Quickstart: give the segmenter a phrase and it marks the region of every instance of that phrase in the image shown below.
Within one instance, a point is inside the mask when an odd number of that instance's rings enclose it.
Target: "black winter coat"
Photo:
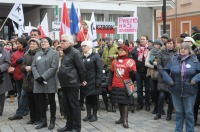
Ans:
[[[100,54],[95,53],[91,53],[88,57],[84,56],[83,55],[83,60],[86,70],[86,79],[87,85],[83,87],[81,87],[86,94],[86,96],[91,95],[97,95],[102,93],[101,80],[102,82],[102,66],[101,59],[99,55]],[[96,87],[97,85],[101,87]]]
[[[59,69],[58,76],[59,81],[62,88],[65,87],[79,87],[84,80],[85,82],[85,76],[86,72],[83,61],[82,60],[82,56],[80,52],[73,47],[71,46],[64,50],[64,54],[62,59],[61,61],[61,65]]]

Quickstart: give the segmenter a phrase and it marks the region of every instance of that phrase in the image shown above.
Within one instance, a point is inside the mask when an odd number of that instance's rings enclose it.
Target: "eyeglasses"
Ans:
[[[67,40],[60,40],[60,42],[67,42]]]

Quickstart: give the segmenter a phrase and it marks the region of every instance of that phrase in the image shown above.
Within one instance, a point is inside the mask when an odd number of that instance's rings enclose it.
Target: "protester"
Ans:
[[[164,45],[166,45],[166,44],[168,40],[169,39],[170,39],[169,35],[166,33],[164,33],[161,37],[161,39]]]
[[[172,39],[169,39],[166,44],[166,46],[164,50],[163,49],[159,55],[158,63],[157,67],[159,72],[158,77],[158,85],[157,85],[159,93],[158,104],[156,117],[155,115],[154,120],[160,119],[162,115],[165,115],[165,112],[163,107],[164,105],[164,101],[166,97],[167,96],[169,100],[167,114],[166,120],[171,120],[171,117],[173,109],[173,105],[172,101],[171,96],[168,90],[168,86],[163,79],[162,75],[161,74],[162,69],[164,68],[171,59],[173,56],[177,54],[177,52],[175,48],[175,44]]]
[[[66,110],[67,122],[65,126],[62,128],[56,130],[59,132],[67,131],[80,132],[81,130],[81,112],[78,97],[79,99],[79,93],[80,85],[84,86],[88,84],[85,80],[85,72],[86,72],[82,59],[83,59],[81,53],[73,47],[74,41],[73,43],[73,38],[71,35],[63,34],[61,38],[61,46],[63,49],[64,54],[62,59],[60,68],[59,69],[58,76],[61,88],[63,92],[66,104]]]
[[[147,72],[147,67],[145,65],[145,61],[147,57],[149,51],[148,46],[148,36],[146,35],[142,35],[140,39],[140,43],[138,47],[137,45],[130,53],[130,57],[132,57],[136,62],[137,71],[136,75],[137,93],[138,96],[137,101],[138,105],[136,109],[138,110],[142,110],[143,108],[143,98],[144,100],[143,91],[143,83],[145,86],[145,109],[146,111],[150,111],[150,86],[148,77],[146,76]]]
[[[52,46],[52,48],[56,50],[56,49],[60,44],[59,40],[54,40]]]
[[[29,46],[29,50],[24,56],[24,62],[22,64],[21,70],[23,74],[23,90],[27,92],[28,98],[28,102],[30,113],[30,120],[26,123],[29,124],[33,124],[38,125],[39,123],[39,118],[38,113],[39,113],[38,109],[39,109],[38,103],[34,93],[33,94],[34,79],[31,67],[34,57],[39,48],[40,43],[38,39],[32,38],[28,41]]]
[[[183,42],[180,47],[179,54],[179,55],[173,57],[170,62],[166,65],[162,71],[162,74],[163,78],[168,85],[170,85],[169,90],[172,96],[173,103],[176,111],[176,126],[175,131],[183,131],[183,122],[185,118],[186,126],[186,131],[189,132],[189,131],[194,132],[194,114],[193,107],[194,109],[195,100],[198,88],[198,84],[200,80],[200,73],[199,75],[200,69],[200,64],[197,58],[193,53],[193,52],[189,43],[185,42]]]
[[[154,108],[152,112],[152,114],[156,114],[157,112],[158,102],[158,98],[159,92],[157,91],[158,77],[158,72],[157,67],[159,55],[161,51],[162,44],[163,44],[161,40],[155,40],[153,44],[153,47],[148,54],[146,59],[145,62],[145,66],[148,67],[147,71],[147,75],[145,76],[149,77],[151,87],[152,95],[152,99],[155,103]]]
[[[30,33],[31,38],[35,38],[39,40],[40,40],[40,38],[41,32],[37,29],[32,29]]]
[[[81,87],[86,94],[86,102],[87,116],[82,120],[84,121],[88,121],[93,122],[98,120],[97,116],[98,102],[98,97],[102,92],[101,82],[102,76],[102,68],[101,59],[99,55],[99,54],[93,52],[92,43],[91,41],[83,41],[81,44],[82,49],[83,53],[83,60],[86,70],[86,79],[87,85],[83,87]],[[93,110],[93,114],[91,114],[91,110]]]
[[[7,118],[10,120],[22,119],[24,115],[25,116],[28,115],[29,110],[28,109],[28,103],[27,94],[22,88],[23,77],[23,73],[21,71],[21,67],[24,60],[24,54],[26,45],[27,47],[27,42],[26,40],[22,38],[18,38],[16,42],[17,46],[17,51],[12,55],[11,60],[11,66],[15,67],[13,75],[15,82],[18,95],[18,110],[17,108],[16,113],[14,116]]]
[[[0,59],[1,57],[0,62],[0,116],[2,116],[4,108],[5,98],[5,92],[13,89],[9,75],[7,71],[10,65],[10,56],[8,52],[4,49],[4,44],[1,40],[0,42]]]
[[[194,40],[195,41],[195,45],[199,47],[200,45],[200,31],[197,26],[193,26],[192,28],[192,32],[191,36]]]
[[[131,100],[131,96],[128,96],[127,92],[126,94],[126,90],[123,82],[121,81],[124,80],[134,78],[135,78],[136,68],[136,66],[135,61],[129,58],[128,57],[129,47],[124,44],[122,44],[122,45],[118,47],[118,51],[119,51],[117,60],[113,60],[112,63],[111,69],[112,75],[111,80],[112,78],[111,84],[112,85],[108,86],[113,88],[108,88],[112,90],[111,93],[111,102],[113,103],[117,103],[119,107],[120,117],[120,119],[114,123],[118,124],[123,123],[124,128],[129,128],[128,121],[128,105],[132,103]]]
[[[55,93],[57,93],[57,85],[56,74],[59,62],[59,59],[57,51],[56,51],[51,48],[52,44],[52,43],[51,39],[47,37],[43,37],[41,41],[41,46],[42,50],[38,51],[35,56],[32,65],[32,72],[35,80],[34,81],[34,86],[33,93],[34,93],[38,103],[39,103],[39,108],[40,124],[34,128],[39,129],[40,129],[44,127],[47,127],[46,106],[46,95],[47,95],[49,100],[50,106],[50,117],[51,117],[49,126],[48,127],[49,130],[53,129],[55,125],[56,116],[56,110]]]
[[[83,23],[82,21],[81,29],[77,36],[77,39],[79,43],[83,43],[81,42],[86,41],[90,38],[89,37],[88,31],[89,21],[84,21]]]

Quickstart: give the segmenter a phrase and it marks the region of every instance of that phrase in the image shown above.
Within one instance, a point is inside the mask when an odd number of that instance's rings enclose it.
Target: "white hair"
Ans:
[[[74,40],[72,35],[64,34],[63,33],[61,37],[63,37],[68,40],[71,45],[74,45]]]

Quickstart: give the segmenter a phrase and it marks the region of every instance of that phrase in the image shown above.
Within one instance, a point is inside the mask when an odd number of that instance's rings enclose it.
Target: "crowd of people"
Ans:
[[[183,129],[183,122],[186,121],[186,131],[194,132],[194,127],[197,123],[198,117],[198,111],[200,103],[200,91],[199,87],[200,77],[200,48],[198,47],[199,39],[197,35],[198,27],[192,27],[196,31],[190,36],[184,32],[181,36],[175,40],[171,39],[167,33],[163,34],[161,38],[154,41],[149,40],[148,35],[143,35],[135,42],[119,39],[114,40],[108,37],[98,40],[98,47],[93,47],[92,42],[88,40],[88,29],[87,22],[82,23],[83,28],[78,35],[71,35],[63,34],[60,40],[53,41],[48,37],[40,38],[40,31],[36,29],[31,30],[30,37],[23,38],[12,37],[10,41],[0,40],[0,116],[3,116],[4,103],[6,97],[10,97],[12,103],[14,98],[17,94],[18,107],[15,114],[7,119],[12,120],[23,119],[23,116],[30,114],[30,120],[26,123],[36,125],[35,129],[40,129],[46,127],[50,130],[54,129],[56,120],[56,104],[55,97],[57,92],[59,103],[61,116],[67,120],[65,126],[56,130],[59,132],[67,131],[76,132],[81,132],[81,111],[84,111],[86,106],[87,116],[83,118],[83,121],[94,122],[98,120],[97,114],[99,107],[99,95],[102,95],[106,110],[109,112],[116,112],[116,103],[118,106],[120,117],[115,123],[122,124],[124,128],[129,128],[128,121],[129,106],[132,112],[142,110],[143,108],[147,111],[151,111],[151,105],[154,105],[151,113],[155,115],[154,120],[160,119],[162,115],[165,115],[164,105],[166,101],[168,105],[166,120],[169,121],[172,119],[172,113],[175,112],[176,118],[176,125],[175,132],[181,132]],[[126,79],[136,83],[131,89],[137,92],[137,105],[135,109],[134,96],[127,93]],[[47,114],[48,104],[50,107],[50,123],[47,123]]]

